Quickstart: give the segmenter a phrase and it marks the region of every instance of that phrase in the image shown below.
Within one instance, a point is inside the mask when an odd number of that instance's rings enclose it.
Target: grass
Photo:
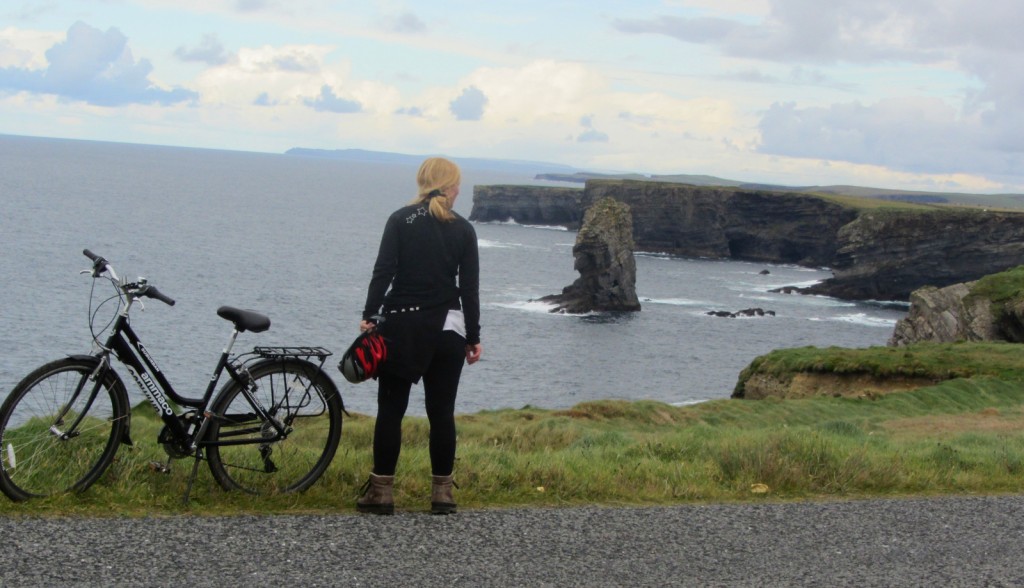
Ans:
[[[490,411],[458,417],[457,498],[461,508],[546,507],[590,504],[625,505],[953,494],[991,494],[1021,492],[1024,480],[1024,370],[1011,345],[982,344],[911,350],[902,369],[886,350],[862,350],[867,365],[881,373],[951,370],[948,357],[961,357],[963,374],[924,389],[869,398],[816,398],[793,400],[718,400],[682,407],[649,401],[605,401],[580,404],[568,410],[523,409]],[[170,475],[150,472],[149,461],[165,459],[155,440],[158,424],[141,412],[133,416],[134,447],[122,447],[114,466],[88,492],[20,503],[0,500],[0,515],[45,515],[130,516],[206,514],[354,512],[354,502],[370,468],[373,418],[356,414],[345,420],[341,447],[325,476],[306,493],[255,498],[221,490],[203,464],[187,507],[181,501],[192,461],[177,461]],[[424,418],[407,418],[396,486],[396,504],[399,511],[426,511],[429,506],[428,426]],[[819,350],[802,349],[774,353],[758,360],[780,369],[853,369],[851,350]]]
[[[920,343],[905,347],[873,347],[865,349],[852,349],[836,347],[822,348],[811,347],[777,350],[757,358],[741,372],[734,395],[742,392],[745,383],[755,374],[765,374],[786,378],[798,373],[828,373],[844,375],[864,374],[879,378],[909,377],[938,381],[986,376],[1007,380],[1015,380],[1024,377],[1024,357],[1019,344],[997,342],[965,343],[952,344]]]

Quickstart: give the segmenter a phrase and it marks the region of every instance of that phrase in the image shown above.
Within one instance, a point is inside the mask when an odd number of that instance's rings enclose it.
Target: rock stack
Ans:
[[[639,311],[641,307],[636,292],[636,267],[635,263],[632,218],[629,206],[609,197],[596,202],[587,209],[573,248],[575,270],[580,273],[580,277],[571,285],[563,289],[562,293],[543,297],[541,301],[557,304],[552,312],[580,314],[596,311]]]

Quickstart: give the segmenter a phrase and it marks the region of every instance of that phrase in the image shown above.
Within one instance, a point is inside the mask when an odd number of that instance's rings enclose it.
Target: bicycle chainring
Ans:
[[[164,450],[170,458],[177,459],[191,456],[193,453],[189,446],[176,440],[166,424],[161,430],[158,437],[158,441],[162,446]]]

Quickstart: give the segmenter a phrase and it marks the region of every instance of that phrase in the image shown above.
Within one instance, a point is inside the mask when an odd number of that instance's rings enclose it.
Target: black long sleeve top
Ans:
[[[367,319],[383,311],[415,307],[430,309],[445,305],[450,309],[462,309],[465,320],[467,345],[480,343],[479,264],[478,244],[475,231],[471,223],[459,215],[451,222],[439,221],[429,214],[427,203],[404,206],[392,214],[385,225],[363,312],[363,318]]]

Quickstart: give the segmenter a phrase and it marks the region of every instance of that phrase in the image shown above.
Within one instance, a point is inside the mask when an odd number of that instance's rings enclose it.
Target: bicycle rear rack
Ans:
[[[309,358],[314,357],[323,360],[332,355],[332,352],[325,348],[317,346],[271,347],[266,347],[258,346],[253,348],[253,353],[263,358],[286,358],[290,357],[303,358]]]

